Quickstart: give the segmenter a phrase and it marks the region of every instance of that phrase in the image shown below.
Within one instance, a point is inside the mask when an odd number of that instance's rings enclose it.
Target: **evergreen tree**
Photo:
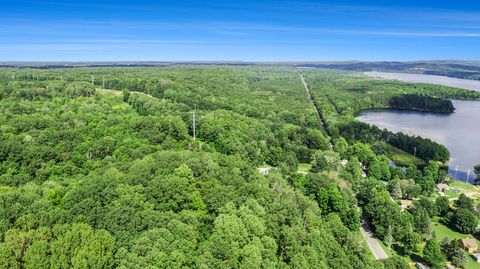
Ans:
[[[435,237],[429,240],[428,240],[423,250],[423,256],[426,261],[434,268],[443,268],[444,262],[445,264],[445,259],[444,254],[443,254],[439,243],[437,242]]]
[[[462,193],[454,203],[457,208],[461,208],[466,209],[472,211],[474,211],[474,206],[473,199],[468,197],[464,194]]]
[[[440,244],[442,251],[447,259],[452,262],[452,264],[458,267],[464,267],[465,264],[467,260],[467,257],[465,252],[460,246],[456,240],[450,240],[446,236],[440,243]]]
[[[480,164],[479,164],[474,167],[474,171],[476,175],[476,182],[480,181]]]
[[[449,211],[450,207],[450,202],[448,198],[444,196],[440,196],[436,198],[435,203],[437,207],[438,215],[443,216]]]
[[[455,212],[451,218],[450,223],[453,229],[465,234],[472,234],[476,232],[477,224],[478,226],[478,221],[476,215],[469,210],[462,208],[460,208]]]

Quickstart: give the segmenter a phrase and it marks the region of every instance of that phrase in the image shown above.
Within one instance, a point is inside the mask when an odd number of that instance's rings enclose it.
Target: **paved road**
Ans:
[[[373,254],[377,260],[386,259],[388,258],[388,256],[376,238],[374,238],[372,233],[367,223],[363,220],[362,219],[360,228],[362,234],[366,241]]]
[[[377,260],[386,259],[388,258],[388,256],[378,241],[374,238],[372,233],[366,222],[362,220],[360,229],[363,236],[367,242],[368,245]],[[324,123],[322,119],[321,115],[315,103],[308,87],[304,79],[303,74],[300,74],[301,80],[308,95],[308,97],[312,104],[315,109],[318,116],[320,125],[324,128]],[[332,146],[330,143],[330,148],[332,148]]]

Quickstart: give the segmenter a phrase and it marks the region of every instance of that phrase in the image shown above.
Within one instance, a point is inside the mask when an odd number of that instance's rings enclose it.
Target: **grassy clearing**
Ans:
[[[456,199],[460,194],[461,193],[457,190],[449,189],[444,192],[445,196],[450,199]]]
[[[96,89],[97,93],[109,103],[112,107],[112,109],[116,110],[120,110],[129,109],[130,107],[128,104],[123,101],[123,92],[116,90],[102,89],[98,88],[100,89]]]
[[[300,163],[298,166],[298,171],[297,171],[298,173],[307,174],[311,167],[311,164],[305,163]]]
[[[472,237],[474,236],[462,234],[452,230],[448,227],[440,223],[438,218],[434,218],[433,220],[432,218],[432,228],[435,233],[438,240],[440,241],[447,237],[451,240],[452,239],[460,239],[468,237]]]
[[[461,181],[455,180],[450,184],[449,184],[451,187],[458,190],[457,197],[460,193],[464,193],[467,196],[475,199],[480,198],[480,187]]]
[[[418,166],[424,164],[423,160],[408,153],[395,147],[389,145],[389,149],[387,154],[390,159],[398,165],[403,166],[408,166],[413,165]]]
[[[450,189],[445,191],[443,196],[447,197],[450,201],[457,199],[461,192],[460,192],[457,190]],[[436,198],[440,196],[439,195],[436,191],[429,196],[429,198],[433,201],[435,201]]]
[[[116,90],[107,89],[97,88],[96,91],[102,94],[106,94],[114,96],[118,96],[122,97],[123,95],[122,91]]]

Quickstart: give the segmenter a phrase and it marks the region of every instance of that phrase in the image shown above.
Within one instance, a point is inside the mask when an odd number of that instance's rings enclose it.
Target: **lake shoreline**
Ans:
[[[451,158],[449,162],[449,174],[456,179],[462,181],[467,181],[473,184],[476,177],[473,171],[473,166],[480,162],[480,141],[475,134],[480,133],[480,128],[477,123],[480,116],[480,100],[475,100],[451,99],[456,110],[452,113],[441,113],[429,111],[423,111],[408,109],[376,108],[369,108],[358,111],[354,115],[356,119],[377,126],[378,128],[385,129],[395,132],[403,132],[411,135],[415,135],[431,139],[446,146],[451,154]],[[380,79],[395,80],[410,83],[424,83],[452,87],[469,90],[480,91],[480,81],[476,80],[461,79],[442,76],[404,73],[370,71],[362,73],[369,77]],[[366,115],[373,117],[372,121],[366,121]],[[385,117],[381,120],[378,114],[374,117],[375,113],[379,113]],[[358,119],[362,116],[364,120]]]
[[[448,164],[448,173],[456,179],[473,183],[475,176],[473,172],[473,166],[480,162],[480,143],[478,143],[476,135],[480,130],[476,130],[475,120],[480,114],[480,101],[453,100],[455,106],[458,110],[453,113],[423,112],[419,111],[387,108],[369,108],[361,110],[355,113],[355,118],[359,121],[373,125],[381,129],[386,129],[393,132],[399,132],[431,139],[436,142],[446,146],[451,154],[451,158]]]
[[[444,76],[433,75],[419,74],[405,73],[391,72],[387,72],[370,71],[366,72],[361,72],[365,75],[369,77],[374,78],[392,80],[396,80],[411,83],[423,83],[439,85],[458,88],[476,91],[480,91],[480,80],[476,80],[462,79]]]
[[[413,109],[409,109],[405,108],[405,109],[400,108],[378,107],[376,108],[368,108],[362,109],[354,113],[354,117],[356,118],[358,116],[363,112],[374,111],[390,111],[407,112],[405,111],[418,112],[432,114],[449,115],[455,113],[455,111],[451,112],[434,111],[430,110]],[[480,102],[480,101],[474,101],[476,102]],[[454,101],[456,100],[451,100]]]

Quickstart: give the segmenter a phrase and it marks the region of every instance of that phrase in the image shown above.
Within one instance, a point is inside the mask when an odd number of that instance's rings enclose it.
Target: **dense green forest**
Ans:
[[[360,122],[354,121],[350,122],[339,124],[338,129],[341,136],[349,140],[358,140],[367,143],[376,145],[377,151],[384,152],[386,151],[385,146],[377,143],[381,141],[408,152],[415,152],[417,156],[425,160],[433,160],[443,162],[447,162],[450,158],[450,153],[446,147],[433,141],[432,140],[416,136],[411,136],[401,133],[394,133],[387,130],[381,130],[375,126]]]
[[[380,130],[356,122],[353,115],[361,109],[388,106],[390,100],[409,94],[420,94],[428,101],[449,98],[480,99],[480,93],[438,86],[373,80],[356,73],[283,67],[172,66],[161,68],[137,68],[0,69],[0,268],[360,268],[408,268],[408,257],[417,252],[424,240],[432,241],[431,218],[441,216],[445,224],[460,232],[470,233],[477,220],[472,203],[467,197],[451,208],[450,201],[424,199],[433,192],[435,184],[446,179],[437,161],[449,161],[448,151],[433,141]],[[376,236],[399,251],[385,260],[375,260],[359,231],[362,217],[371,225]],[[428,165],[420,168],[413,166],[406,169],[390,166],[386,151],[387,144],[409,151],[418,146],[418,154]],[[402,211],[392,197],[419,198],[411,209]],[[446,259],[455,259],[440,253],[441,259],[427,252],[424,259],[432,265],[443,264]],[[300,78],[300,73],[304,74],[319,114],[311,104]],[[446,250],[462,251],[456,244],[444,243]],[[298,172],[300,164],[311,164],[307,173]],[[427,247],[435,255],[436,240]]]

